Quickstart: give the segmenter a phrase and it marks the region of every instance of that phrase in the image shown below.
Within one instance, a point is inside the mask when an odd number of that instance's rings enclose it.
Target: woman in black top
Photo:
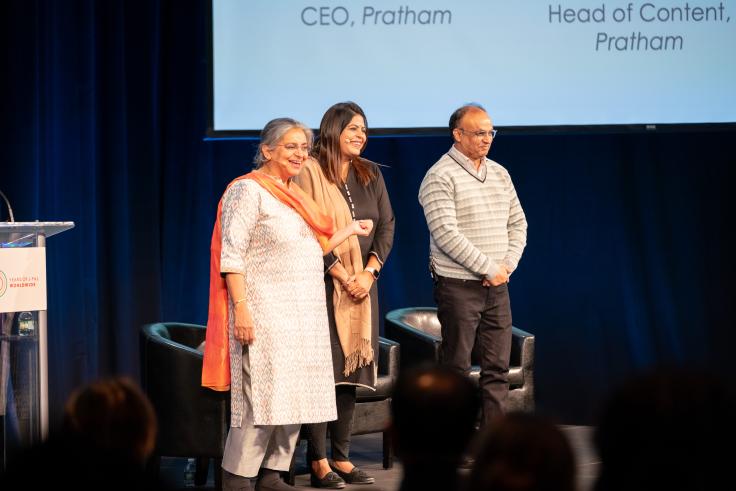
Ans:
[[[298,184],[332,215],[337,225],[346,220],[354,220],[358,217],[373,220],[374,228],[368,236],[352,238],[325,258],[325,282],[335,378],[338,420],[328,423],[307,425],[311,459],[312,485],[316,487],[341,488],[347,483],[371,484],[375,480],[354,466],[349,459],[349,445],[357,385],[375,390],[377,370],[379,312],[378,308],[377,279],[392,246],[394,233],[394,216],[379,165],[360,157],[367,143],[367,122],[362,109],[353,102],[334,104],[323,116],[317,141],[312,154],[313,158],[297,178]],[[329,423],[333,462],[331,467],[326,455],[326,431]],[[363,335],[355,337],[355,319],[362,324]]]

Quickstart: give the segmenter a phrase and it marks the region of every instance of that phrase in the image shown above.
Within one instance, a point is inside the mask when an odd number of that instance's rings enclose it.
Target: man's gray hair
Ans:
[[[262,151],[263,146],[272,147],[278,144],[287,132],[295,128],[301,129],[304,133],[310,146],[313,141],[313,134],[312,130],[302,123],[291,118],[276,118],[267,123],[261,132],[260,137],[260,141],[254,159],[255,168],[259,168],[267,161]]]

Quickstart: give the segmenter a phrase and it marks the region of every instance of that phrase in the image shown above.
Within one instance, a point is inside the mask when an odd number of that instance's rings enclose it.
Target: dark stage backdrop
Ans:
[[[49,240],[49,357],[52,421],[57,421],[64,400],[74,386],[94,377],[114,373],[138,374],[138,328],[144,323],[162,320],[204,323],[206,318],[209,241],[217,202],[227,182],[248,170],[255,145],[247,141],[204,141],[207,117],[207,7],[205,1],[53,1],[2,1],[0,37],[4,46],[0,186],[13,202],[17,220],[74,220],[76,229]],[[590,423],[601,397],[628,372],[653,365],[670,362],[701,366],[733,376],[736,371],[730,357],[735,339],[733,227],[734,131],[633,134],[556,134],[498,135],[490,156],[509,169],[529,221],[529,245],[511,283],[514,324],[537,335],[536,382],[539,409],[568,423]],[[384,172],[397,218],[396,244],[380,281],[382,310],[433,304],[427,266],[428,237],[416,194],[425,170],[451,145],[447,137],[371,138],[366,156],[389,166]],[[273,77],[293,77],[298,84],[298,73],[274,73]],[[295,56],[309,56],[305,47],[295,47]],[[336,72],[349,67],[336,60]],[[493,113],[493,100],[483,101]]]

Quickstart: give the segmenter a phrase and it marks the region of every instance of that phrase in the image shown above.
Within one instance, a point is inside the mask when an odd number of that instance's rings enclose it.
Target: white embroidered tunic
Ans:
[[[243,274],[245,279],[246,303],[254,322],[254,341],[249,347],[254,425],[277,425],[322,422],[336,419],[334,384],[323,275],[322,251],[312,230],[297,212],[275,198],[255,181],[244,179],[232,184],[223,197],[221,221],[222,225],[221,273],[234,272]],[[231,426],[241,427],[244,399],[242,385],[242,346],[233,336],[234,311],[231,298],[229,308],[229,333],[231,380]]]

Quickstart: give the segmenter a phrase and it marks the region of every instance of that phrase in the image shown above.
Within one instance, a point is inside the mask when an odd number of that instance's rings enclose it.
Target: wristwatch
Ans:
[[[378,279],[380,275],[380,271],[372,267],[369,266],[363,269],[366,271],[370,272],[374,279],[374,280],[378,280]]]

